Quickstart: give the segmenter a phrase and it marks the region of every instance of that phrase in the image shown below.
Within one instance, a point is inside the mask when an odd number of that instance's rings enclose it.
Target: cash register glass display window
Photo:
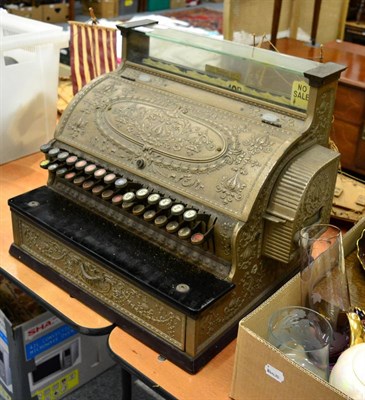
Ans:
[[[286,56],[272,51],[268,51],[257,47],[246,46],[236,43],[197,35],[183,31],[160,28],[156,24],[153,28],[147,27],[135,28],[145,33],[150,38],[149,53],[146,57],[145,47],[135,46],[132,58],[128,55],[130,60],[172,73],[229,90],[300,111],[306,111],[309,97],[309,88],[308,79],[304,77],[304,72],[319,66],[318,62]]]

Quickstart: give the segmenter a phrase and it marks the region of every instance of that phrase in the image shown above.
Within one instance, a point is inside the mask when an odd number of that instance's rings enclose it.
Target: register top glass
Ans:
[[[142,42],[133,41],[133,51],[128,51],[128,59],[157,69],[182,76],[230,91],[301,111],[306,111],[309,97],[309,83],[303,73],[317,67],[320,63],[314,61],[281,54],[277,52],[234,42],[195,34],[177,29],[156,25],[141,26],[134,29],[149,38],[148,54]],[[138,50],[138,43],[142,44]]]

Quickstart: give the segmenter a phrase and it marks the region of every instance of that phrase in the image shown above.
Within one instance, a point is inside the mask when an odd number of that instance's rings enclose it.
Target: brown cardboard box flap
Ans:
[[[293,400],[308,399],[339,399],[348,398],[342,393],[331,386],[326,382],[307,371],[290,360],[283,354],[253,332],[241,325],[239,329],[243,331],[237,344],[234,377],[231,395],[234,400],[249,399],[276,399],[280,400],[287,399]]]

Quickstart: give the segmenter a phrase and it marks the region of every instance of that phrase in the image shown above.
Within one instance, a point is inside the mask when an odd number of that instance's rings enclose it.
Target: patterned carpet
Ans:
[[[218,31],[221,35],[223,32],[223,14],[222,12],[201,7],[185,10],[173,12],[165,12],[163,15],[170,18],[175,18],[189,23],[191,26],[200,28],[211,31]]]

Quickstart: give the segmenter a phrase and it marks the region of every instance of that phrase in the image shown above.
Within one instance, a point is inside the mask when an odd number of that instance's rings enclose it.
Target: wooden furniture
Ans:
[[[365,45],[365,24],[364,22],[360,23],[349,21],[350,22],[346,22],[345,27],[344,39],[349,42]]]
[[[350,0],[349,4],[347,17],[345,25],[344,40],[350,42],[361,44],[365,45],[365,0]]]
[[[119,328],[115,328],[111,333],[109,337],[109,346],[124,370],[139,377],[157,392],[161,393],[165,397],[171,397],[181,400],[190,400],[194,399],[205,400],[229,400],[233,373],[236,339],[232,342],[217,355],[195,375],[191,375],[167,360],[161,359],[157,353]],[[124,385],[128,386],[128,375],[123,378]]]
[[[323,45],[323,62],[333,62],[346,65],[347,69],[341,74],[338,87],[334,115],[334,122],[331,137],[341,153],[341,167],[357,174],[365,175],[365,47],[357,44],[341,41],[333,41]],[[303,58],[320,60],[320,48],[310,46],[306,43],[293,39],[286,38],[277,40],[276,46],[279,52]]]
[[[365,175],[365,47],[357,44],[346,42],[332,42],[324,45],[324,54],[325,60],[338,62],[347,65],[347,70],[343,72],[339,84],[335,109],[335,118],[332,138],[338,147],[342,155],[341,160],[342,167],[354,172]]]

